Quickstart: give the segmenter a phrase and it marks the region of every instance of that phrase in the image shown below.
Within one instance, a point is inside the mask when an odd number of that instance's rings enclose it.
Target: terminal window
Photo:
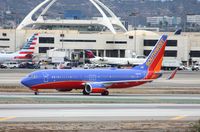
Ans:
[[[67,39],[61,39],[60,42],[96,42],[96,40],[79,40]]]
[[[64,37],[64,34],[60,34],[60,37]]]
[[[166,50],[165,53],[165,55],[163,56],[168,57],[177,57],[177,51],[175,50]],[[147,56],[150,54],[151,50],[144,50],[144,55]]]
[[[176,47],[177,45],[177,40],[168,40],[167,42],[167,46]]]
[[[7,33],[2,33],[2,36],[5,36],[3,37],[7,36]]]
[[[165,57],[177,57],[177,51],[173,50],[169,50],[171,51],[168,50],[166,51],[165,52]]]
[[[200,57],[200,51],[190,51],[190,56],[193,57]]]
[[[127,41],[106,41],[107,44],[127,44]]]
[[[10,41],[10,39],[8,38],[0,38],[0,41]]]
[[[147,56],[150,54],[151,50],[144,50],[144,55]]]
[[[0,46],[0,48],[10,48],[10,46]]]
[[[133,39],[134,37],[133,36],[129,36],[129,39]]]
[[[52,44],[54,43],[54,37],[40,37],[39,39],[39,43]]]
[[[39,53],[47,53],[47,50],[53,49],[53,47],[39,47]]]
[[[158,40],[144,40],[144,46],[155,46],[155,44],[156,44]],[[177,46],[177,40],[169,40],[168,39],[167,44],[166,46],[175,47]]]

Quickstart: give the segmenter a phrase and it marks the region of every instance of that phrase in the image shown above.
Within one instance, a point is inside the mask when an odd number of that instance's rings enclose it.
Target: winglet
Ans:
[[[178,70],[178,66],[171,74],[167,79],[168,80],[172,80],[175,76]]]
[[[177,29],[174,33],[174,35],[181,35],[182,29]]]

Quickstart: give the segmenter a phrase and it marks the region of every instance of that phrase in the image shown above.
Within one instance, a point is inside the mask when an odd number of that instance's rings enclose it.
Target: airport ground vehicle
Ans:
[[[4,68],[12,68],[10,69],[15,68],[19,68],[19,63],[17,62],[11,61],[9,61],[2,64],[3,69]]]
[[[176,59],[164,59],[162,65],[162,69],[165,70],[172,70],[176,69],[176,68],[181,66],[181,62]]]
[[[196,64],[192,66],[192,71],[199,71],[200,69],[200,64]]]
[[[63,62],[57,65],[57,68],[54,69],[72,69],[72,65],[71,62]]]
[[[40,62],[36,63],[29,62],[25,62],[20,64],[19,63],[19,68],[23,68],[32,69],[40,69]]]
[[[97,67],[95,64],[86,64],[82,67],[85,69],[93,69]]]
[[[37,96],[39,89],[55,89],[58,91],[65,92],[70,91],[73,89],[82,89],[84,95],[88,95],[92,93],[101,93],[101,95],[109,95],[108,89],[121,88],[127,88],[141,85],[146,83],[151,82],[156,79],[161,77],[162,73],[161,71],[160,73],[163,58],[165,50],[167,40],[167,36],[163,35],[158,41],[146,60],[143,64],[137,66],[130,69],[118,69],[114,68],[106,69],[72,69],[64,70],[60,69],[48,70],[42,70],[34,72],[30,74],[21,81],[22,84],[27,87],[34,91]],[[169,79],[173,78],[175,74],[175,71],[172,75]]]

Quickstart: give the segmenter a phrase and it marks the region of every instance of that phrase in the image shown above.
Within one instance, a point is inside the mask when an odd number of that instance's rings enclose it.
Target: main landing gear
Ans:
[[[82,95],[90,95],[90,93],[86,92],[85,88],[82,93],[84,94]]]
[[[109,91],[106,90],[100,94],[103,96],[108,96],[109,95]],[[83,93],[82,91],[83,95],[90,95],[90,93],[89,93],[84,90],[83,89]]]
[[[108,96],[109,95],[109,91],[106,90],[102,93],[100,94],[103,96]]]

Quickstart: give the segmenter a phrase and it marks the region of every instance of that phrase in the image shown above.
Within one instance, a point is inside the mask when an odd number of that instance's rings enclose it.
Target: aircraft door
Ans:
[[[48,82],[48,79],[49,75],[45,72],[43,72],[44,81],[43,79],[44,83],[46,83]]]

